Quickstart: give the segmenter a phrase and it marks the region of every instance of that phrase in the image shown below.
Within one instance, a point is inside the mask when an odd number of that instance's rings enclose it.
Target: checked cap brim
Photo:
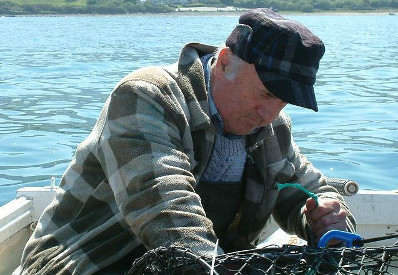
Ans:
[[[306,108],[311,109],[317,112],[318,108],[313,85],[306,84],[296,81],[284,76],[270,72],[265,68],[259,65],[255,65],[256,70],[259,77],[263,84],[271,94],[282,100],[287,103]]]

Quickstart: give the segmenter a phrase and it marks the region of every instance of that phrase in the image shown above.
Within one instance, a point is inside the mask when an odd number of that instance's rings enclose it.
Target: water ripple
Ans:
[[[16,187],[48,184],[52,175],[59,179],[70,161],[78,144],[86,137],[93,126],[106,99],[116,83],[126,74],[142,66],[174,63],[182,45],[190,41],[199,41],[219,46],[237,22],[237,16],[187,16],[151,15],[153,16],[31,17],[0,18],[0,45],[0,186],[1,190],[0,205],[14,197]],[[362,188],[397,189],[398,167],[398,63],[398,37],[392,30],[398,29],[398,20],[392,16],[312,16],[289,16],[309,26],[325,42],[326,52],[320,66],[316,87],[319,109],[318,113],[291,106],[286,107],[293,120],[293,131],[295,140],[309,159],[328,176],[345,177],[358,181]],[[208,31],[203,31],[204,22]]]

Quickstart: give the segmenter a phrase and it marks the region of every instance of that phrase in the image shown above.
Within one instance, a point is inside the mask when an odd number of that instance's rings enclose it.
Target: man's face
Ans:
[[[279,113],[286,105],[288,104],[270,94],[262,83],[257,74],[254,65],[245,62],[240,68],[238,73],[235,79],[228,79],[225,74],[228,70],[228,56],[220,54],[215,70],[215,79],[212,83],[213,87],[213,97],[218,110],[224,122],[226,132],[241,135],[245,135],[250,133],[255,129],[267,125],[273,121]]]

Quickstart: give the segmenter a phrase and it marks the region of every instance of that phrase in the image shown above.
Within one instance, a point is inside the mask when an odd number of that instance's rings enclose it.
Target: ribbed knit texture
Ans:
[[[245,148],[246,142],[246,137],[230,139],[222,135],[217,135],[216,138],[215,147],[211,156],[210,161],[204,172],[202,176],[202,180],[209,182],[240,182],[242,177],[244,167],[246,158],[246,152]]]

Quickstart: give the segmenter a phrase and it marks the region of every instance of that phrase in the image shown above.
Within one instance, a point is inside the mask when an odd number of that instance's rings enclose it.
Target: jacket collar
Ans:
[[[217,48],[213,46],[197,43],[190,43],[185,45],[181,51],[178,62],[178,75],[177,80],[186,98],[190,112],[190,126],[193,131],[205,129],[212,126],[210,118],[210,110],[203,67],[200,58],[203,55],[215,52]]]
[[[248,135],[247,139],[246,150],[250,152],[254,150],[263,143],[262,142],[262,141],[271,137],[274,135],[274,131],[272,123],[270,124],[265,126],[261,128],[256,132],[250,135]]]

